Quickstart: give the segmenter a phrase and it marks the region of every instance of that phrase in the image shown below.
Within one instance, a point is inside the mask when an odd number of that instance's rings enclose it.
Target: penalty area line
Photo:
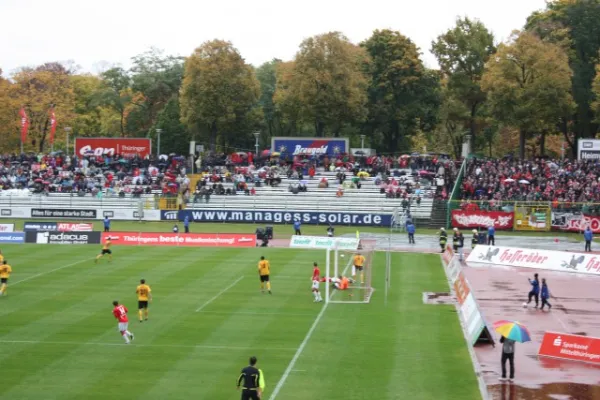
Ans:
[[[86,259],[82,260],[69,264],[60,267],[31,276],[15,282],[9,286],[13,286],[30,280],[45,275],[64,269],[80,264],[84,262],[91,261],[95,259],[93,258],[89,259]]]
[[[231,284],[222,290],[213,297],[200,306],[195,312],[199,312],[204,308],[210,304],[220,296],[237,284],[240,281],[245,277],[243,276],[239,278]]]

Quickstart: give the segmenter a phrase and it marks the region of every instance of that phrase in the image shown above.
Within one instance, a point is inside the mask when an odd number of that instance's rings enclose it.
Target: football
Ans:
[[[341,254],[340,257],[342,257],[342,258],[346,256],[343,254]]]
[[[527,303],[523,303],[523,308],[527,308]]]

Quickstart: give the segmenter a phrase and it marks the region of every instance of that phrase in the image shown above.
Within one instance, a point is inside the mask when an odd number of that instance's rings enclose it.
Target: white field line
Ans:
[[[69,264],[60,267],[31,276],[18,281],[14,282],[10,284],[11,287],[20,283],[22,283],[41,276],[64,269],[74,266],[87,261],[91,261],[95,259],[93,258],[91,259],[86,259],[82,260]]]
[[[241,276],[235,281],[231,284],[222,290],[213,297],[200,306],[196,311],[197,312],[201,311],[201,310],[207,306],[215,300],[220,296],[237,284],[240,281],[245,277]]]
[[[291,372],[294,371],[295,364],[299,358],[319,323],[325,312],[329,304],[327,301],[323,306],[299,347],[298,348],[294,356],[290,362],[284,373],[278,382],[268,400],[274,400],[277,396],[284,385]],[[351,261],[349,261],[341,275],[345,275],[347,271],[351,264]],[[330,299],[335,292],[335,288],[330,295]],[[330,284],[327,281],[326,284]]]
[[[298,316],[314,316],[314,313],[299,313],[277,312],[265,312],[243,311],[236,312],[220,311],[197,311],[201,313],[224,315],[246,315],[259,316],[263,315],[266,316],[275,315]]]
[[[0,340],[0,343],[15,344],[47,344],[58,345],[81,346],[85,345],[94,346],[125,346],[124,342],[117,343],[101,342],[85,342],[63,341],[46,341],[24,340]],[[229,350],[257,350],[256,347],[220,346],[216,345],[180,345],[172,344],[174,345],[164,344],[165,345],[157,344],[138,344],[132,341],[131,345],[138,347],[161,348],[189,348],[206,349]],[[289,351],[294,351],[294,348],[275,348],[269,347],[264,350]]]

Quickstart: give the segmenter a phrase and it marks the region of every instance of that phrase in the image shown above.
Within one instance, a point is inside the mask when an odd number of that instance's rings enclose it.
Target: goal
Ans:
[[[335,248],[331,248],[327,250],[326,259],[326,280],[325,299],[326,303],[369,303],[374,289],[372,285],[372,276],[374,255],[375,255],[374,247],[368,246],[359,246],[358,250],[342,250]],[[347,290],[338,290],[335,285],[340,276],[352,279]],[[356,275],[353,277],[354,258],[358,255],[364,257],[363,272],[355,271]]]

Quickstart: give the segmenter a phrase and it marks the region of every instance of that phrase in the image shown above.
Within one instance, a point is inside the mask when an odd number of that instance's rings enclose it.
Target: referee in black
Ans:
[[[256,367],[257,359],[254,355],[249,360],[250,365],[242,369],[241,373],[237,381],[237,388],[242,390],[241,400],[260,400],[265,386],[264,376],[261,370]]]

